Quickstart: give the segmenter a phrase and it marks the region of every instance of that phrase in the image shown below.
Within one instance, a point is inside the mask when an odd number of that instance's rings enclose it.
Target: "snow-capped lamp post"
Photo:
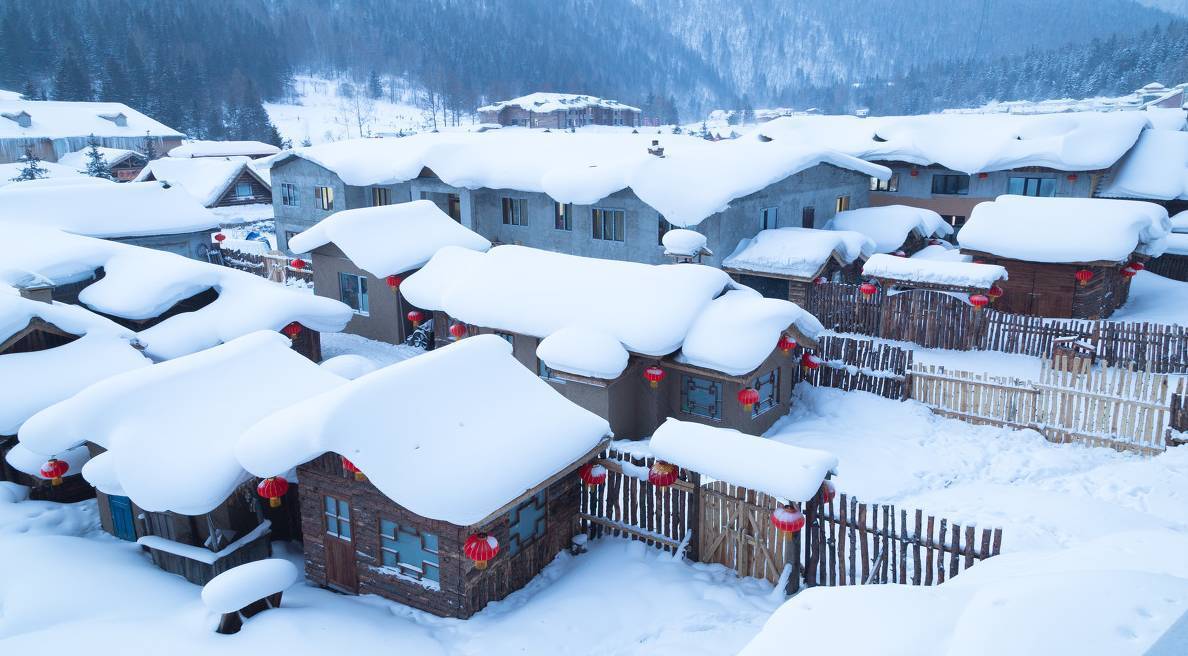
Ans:
[[[476,569],[485,570],[489,561],[495,558],[500,549],[498,541],[495,537],[484,533],[477,533],[469,536],[464,545],[464,554],[473,561]]]
[[[222,634],[235,634],[241,629],[244,620],[266,610],[280,607],[283,593],[298,580],[300,573],[296,566],[284,559],[270,558],[240,565],[221,573],[210,580],[202,589],[201,598],[208,610],[221,616],[215,632]]]

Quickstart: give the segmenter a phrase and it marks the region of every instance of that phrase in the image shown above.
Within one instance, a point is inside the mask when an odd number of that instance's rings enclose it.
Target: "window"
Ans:
[[[1007,194],[1042,197],[1051,197],[1055,196],[1056,182],[1055,178],[1021,177],[1009,177]]]
[[[545,534],[546,530],[546,507],[544,491],[541,491],[508,513],[509,537],[508,551],[510,555],[514,555],[533,540]]]
[[[887,192],[898,192],[898,174],[892,174],[888,180],[884,181],[876,177],[870,177],[870,191]]]
[[[593,238],[598,240],[615,241],[621,242],[625,240],[625,211],[620,209],[611,209],[593,208],[592,213]]]
[[[503,224],[507,225],[524,226],[528,226],[527,203],[527,199],[508,198],[506,197],[502,199],[502,210]]]
[[[667,232],[675,228],[675,227],[662,216],[658,216],[658,244],[663,245],[663,238]]]
[[[722,405],[722,387],[720,382],[705,379],[688,375],[682,375],[681,402],[681,411],[689,414],[712,419],[721,419]]]
[[[381,562],[383,566],[398,570],[402,574],[421,580],[440,582],[438,539],[436,535],[418,530],[392,521],[380,519],[380,542]]]
[[[849,210],[850,206],[850,196],[847,195],[837,196],[835,203],[835,212],[841,212]]]
[[[759,376],[751,382],[751,386],[759,392],[759,400],[753,407],[751,416],[756,417],[779,404],[779,367],[766,374]]]
[[[239,199],[249,199],[255,196],[254,195],[250,182],[237,182],[235,188],[235,197]]]
[[[932,176],[932,194],[959,195],[964,195],[968,194],[969,180],[969,175],[945,174],[936,174]]]
[[[351,273],[339,272],[340,301],[352,308],[356,314],[369,315],[369,304],[366,278]]]
[[[324,497],[324,514],[327,534],[331,535],[347,541],[352,540],[351,533],[350,507],[348,502],[328,495]]]
[[[390,195],[390,189],[383,187],[373,187],[371,190],[371,206],[385,206],[391,204]]]
[[[458,194],[450,193],[447,196],[447,214],[457,222],[461,222],[461,216],[460,197]]]
[[[555,229],[568,231],[572,230],[572,222],[573,204],[556,202],[554,203],[555,215]]]
[[[287,206],[297,206],[299,205],[296,187],[294,184],[288,183],[283,183],[281,186],[281,191],[282,205]]]
[[[565,381],[557,376],[555,372],[541,359],[538,358],[538,374],[540,378],[559,383],[564,383]]]
[[[329,187],[317,186],[315,189],[315,205],[320,209],[326,211],[332,211],[334,206],[334,197],[333,188]]]
[[[760,224],[760,230],[774,229],[774,228],[778,227],[778,207],[769,207],[761,209]]]
[[[815,207],[811,206],[807,206],[802,209],[802,227],[807,228],[815,228]]]

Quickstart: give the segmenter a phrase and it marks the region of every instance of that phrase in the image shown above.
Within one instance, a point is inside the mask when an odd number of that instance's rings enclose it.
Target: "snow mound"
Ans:
[[[765,298],[748,288],[729,291],[712,301],[706,309],[696,317],[686,336],[678,360],[697,366],[716,370],[731,375],[742,375],[752,372],[769,357],[775,348],[782,332],[787,331],[801,344],[811,347],[816,346],[816,338],[825,329],[815,317],[795,304],[784,300]]]
[[[988,289],[999,281],[1008,279],[1007,271],[1003,266],[965,262],[913,257],[907,258],[884,254],[878,254],[871,257],[863,266],[863,275],[877,278],[910,283],[921,283],[979,289]]]
[[[693,257],[704,254],[713,254],[706,248],[707,240],[706,236],[690,229],[674,229],[666,232],[662,238],[662,243],[665,249],[665,255],[670,256]]]
[[[920,238],[943,237],[953,234],[953,229],[938,213],[927,209],[901,205],[892,205],[849,210],[837,213],[825,226],[826,230],[858,232],[870,238],[875,244],[875,253],[890,253],[897,250],[914,234]]]
[[[55,187],[44,187],[26,183],[11,185],[4,189],[0,206],[0,223],[12,228],[29,225],[57,228],[75,234],[104,238],[132,237],[189,233],[216,228],[219,224],[218,218],[181,188],[164,188],[160,183],[141,183],[72,185],[67,194]]]
[[[1188,210],[1186,210],[1178,213],[1170,218],[1172,231],[1176,233],[1188,233]]]
[[[836,258],[840,264],[847,265],[858,259],[865,259],[875,252],[876,243],[861,232],[842,230],[823,230],[807,228],[788,227],[760,231],[755,237],[741,240],[734,252],[723,261],[723,267],[737,270],[790,276],[807,280],[816,277],[831,258]]]
[[[559,330],[542,339],[536,351],[537,355],[549,368],[589,377],[612,380],[620,376],[628,364],[629,354],[618,340],[605,332],[582,326],[570,326]]]
[[[343,354],[326,360],[320,364],[320,367],[329,372],[349,380],[353,380],[376,370],[380,367],[373,361],[363,356],[355,354]]]
[[[1160,200],[1188,199],[1188,132],[1177,130],[1164,130],[1148,129],[1143,131],[1135,146],[1120,162],[1117,168],[1108,177],[1099,195],[1105,197],[1149,199]]]
[[[212,612],[222,614],[235,612],[259,600],[285,590],[298,581],[300,574],[296,566],[286,560],[278,558],[270,558],[236,566],[214,577],[203,588],[201,594],[202,603]]]

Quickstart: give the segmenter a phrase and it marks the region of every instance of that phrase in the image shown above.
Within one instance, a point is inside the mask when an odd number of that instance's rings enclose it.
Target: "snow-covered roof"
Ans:
[[[257,141],[190,141],[172,149],[168,153],[168,157],[175,158],[192,158],[213,157],[246,156],[256,157],[273,155],[279,153],[281,149],[273,145]]]
[[[953,233],[952,227],[934,210],[903,205],[888,205],[890,206],[870,207],[839,212],[826,224],[825,229],[830,230],[856,231],[869,237],[875,244],[875,253],[888,253],[898,250],[913,233],[920,238],[944,237]]]
[[[290,239],[289,248],[295,252],[309,252],[332,241],[357,266],[380,278],[420,268],[442,247],[455,246],[481,251],[491,248],[489,241],[451,218],[428,199],[392,205],[345,210],[335,213]]]
[[[1077,198],[1052,198],[1003,195],[994,200],[977,204],[957,237],[962,249],[988,253],[1002,257],[1036,262],[1059,263],[1076,263],[1102,261],[1121,262],[1136,252],[1156,257],[1163,252],[1170,229],[1170,221],[1164,208],[1156,204],[1142,201]]]
[[[46,177],[40,180],[69,180],[87,182],[94,180],[74,168],[57,163],[43,161],[38,165],[45,170]],[[26,166],[23,162],[0,163],[0,188],[8,187],[17,184],[24,185],[41,181],[14,181],[13,178],[17,177]]]
[[[830,116],[802,116],[779,118],[760,126],[759,135],[793,147],[802,147],[806,143],[834,149],[872,161],[900,161],[920,165],[938,164],[952,170],[971,174],[1027,167],[1044,167],[1068,171],[1100,170],[1110,167],[1130,149],[1150,122],[1145,112],[1073,112],[1069,113],[1030,115],[998,114],[940,114],[878,117]]]
[[[757,140],[728,140],[713,142],[685,135],[653,135],[622,132],[575,133],[532,130],[497,130],[493,131],[424,133],[402,138],[350,140],[297,149],[274,160],[273,167],[294,157],[308,160],[337,174],[345,184],[356,186],[395,184],[415,178],[427,167],[448,185],[465,188],[511,189],[545,193],[559,202],[587,205],[627,188],[677,227],[689,227],[728,207],[733,200],[753,193],[822,162],[883,178],[891,175],[887,168],[818,146],[765,143]],[[658,139],[666,151],[663,158],[648,153],[651,142]]]
[[[918,251],[909,256],[914,259],[923,259],[954,262],[971,262],[974,258],[969,255],[962,254],[959,248],[946,241],[936,240],[940,243],[931,243],[925,246]]]
[[[129,158],[137,157],[143,159],[144,155],[135,150],[104,147],[100,146],[96,148],[109,166],[114,166]],[[85,172],[89,161],[88,156],[91,148],[87,148],[66,154],[59,158],[57,163],[81,172]]]
[[[77,234],[105,238],[131,237],[188,233],[216,228],[219,224],[218,217],[205,208],[181,188],[165,188],[159,183],[92,184],[72,186],[67,194],[57,188],[37,186],[34,181],[6,186],[0,193],[0,224],[14,225],[22,224],[56,228]]]
[[[1106,179],[1098,195],[1106,197],[1166,200],[1188,199],[1188,132],[1173,130],[1161,130],[1149,129],[1143,131],[1135,146],[1121,161],[1118,167]]]
[[[198,310],[180,313],[136,334],[147,354],[155,359],[168,359],[201,350],[258,330],[279,330],[293,320],[313,330],[332,332],[341,330],[353,315],[348,307],[335,300],[293,290],[252,274],[152,249],[65,233],[57,230],[22,226],[7,232],[9,250],[0,266],[0,283],[21,284],[34,280],[56,285],[88,280],[102,267],[105,276],[80,290],[79,303],[97,312],[132,320],[155,318],[181,301],[213,288],[219,297]]]
[[[42,480],[49,480],[39,472],[42,466],[48,461],[50,457],[32,451],[18,442],[8,452],[5,456],[6,462],[15,469],[29,476]],[[52,457],[65,462],[68,467],[65,476],[72,476],[81,474],[84,467],[90,459],[89,449],[84,445],[64,450],[60,453],[52,454]]]
[[[677,360],[732,375],[744,375],[754,370],[772,353],[783,331],[790,331],[797,341],[810,348],[816,347],[816,338],[824,329],[816,317],[789,301],[763,297],[753,290],[744,288],[729,291],[712,301],[696,318],[690,327]]]
[[[1188,255],[1188,234],[1182,233],[1173,233],[1168,235],[1165,253],[1176,255]]]
[[[513,357],[510,344],[495,335],[477,335],[384,368],[265,418],[244,434],[237,448],[240,463],[259,476],[279,474],[329,451],[349,458],[384,495],[417,515],[465,526],[476,524],[593,451],[610,432],[606,421],[570,402]]]
[[[837,456],[825,451],[794,446],[766,438],[745,434],[735,430],[682,421],[670,417],[656,430],[649,443],[649,449],[657,458],[698,472],[704,475],[794,502],[804,502],[816,495],[827,475],[838,467]]]
[[[99,137],[119,137],[142,138],[147,134],[154,137],[183,137],[184,135],[121,103],[109,102],[92,102],[9,100],[0,99],[0,138],[46,138],[85,137],[92,135]],[[22,112],[29,114],[31,123],[30,127],[21,127],[16,119]]]
[[[724,268],[810,279],[817,276],[831,258],[837,258],[843,266],[857,259],[865,259],[875,252],[875,242],[860,232],[841,230],[826,230],[807,228],[787,227],[760,231],[752,238],[741,240],[733,253],[722,261]]]
[[[162,158],[149,162],[140,172],[133,182],[141,182],[154,180],[181,187],[205,208],[216,204],[236,178],[245,170],[255,173],[248,165],[250,161],[248,157],[202,157],[185,159],[171,158]]]
[[[1180,233],[1188,233],[1188,210],[1184,210],[1171,217],[1171,228],[1173,232]]]
[[[250,476],[237,461],[234,449],[243,431],[271,413],[346,383],[343,379],[323,369],[292,349],[289,338],[275,332],[259,331],[194,354],[107,378],[29,418],[18,433],[22,445],[36,453],[52,455],[89,440],[107,450],[92,460],[105,462],[124,494],[144,510],[199,515],[212,510]]]
[[[529,111],[544,113],[562,110],[573,110],[597,107],[607,109],[625,110],[638,112],[640,109],[609,99],[605,99],[587,95],[544,92],[537,92],[516,98],[492,103],[478,108],[479,112],[499,111],[508,107],[516,107]]]
[[[999,281],[1007,279],[1007,270],[1000,265],[980,264],[970,262],[950,261],[926,258],[909,258],[877,253],[864,264],[863,275],[887,280],[910,283],[918,283],[985,290],[989,288]]]

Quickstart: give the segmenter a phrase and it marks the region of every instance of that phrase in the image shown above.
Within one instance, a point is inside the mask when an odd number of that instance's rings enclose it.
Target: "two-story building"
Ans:
[[[537,92],[509,100],[496,102],[478,108],[480,122],[505,126],[560,129],[597,125],[637,127],[641,125],[641,110],[614,100],[585,95],[543,92]]]
[[[146,139],[151,142],[159,156],[180,145],[184,135],[121,103],[109,102],[79,102],[0,99],[0,163],[19,161],[28,148],[40,159],[55,163],[64,155],[84,149],[93,137],[100,146],[118,149],[143,151]]]

